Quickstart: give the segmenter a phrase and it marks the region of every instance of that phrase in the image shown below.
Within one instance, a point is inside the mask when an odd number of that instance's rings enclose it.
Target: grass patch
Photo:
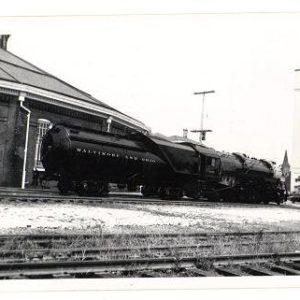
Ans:
[[[300,238],[299,234],[281,234],[278,236],[270,235],[259,231],[255,236],[223,236],[219,235],[213,236],[208,236],[205,240],[202,236],[192,237],[182,235],[166,237],[158,234],[149,234],[144,239],[134,234],[114,235],[106,239],[102,234],[87,237],[81,236],[71,236],[67,238],[55,239],[44,242],[32,239],[19,239],[15,238],[7,239],[0,247],[0,257],[4,258],[3,252],[16,251],[22,252],[23,258],[34,257],[37,252],[39,256],[68,259],[69,258],[81,260],[91,258],[104,260],[115,259],[142,258],[163,257],[172,257],[178,259],[185,257],[196,257],[201,265],[206,256],[268,253],[282,253],[300,251]],[[151,248],[157,248],[154,252]],[[79,251],[71,253],[75,249]]]

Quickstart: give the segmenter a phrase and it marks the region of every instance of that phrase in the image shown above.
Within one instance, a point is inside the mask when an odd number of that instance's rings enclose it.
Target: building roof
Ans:
[[[286,149],[285,153],[282,165],[282,169],[286,168],[284,169],[290,169],[290,165],[288,159],[287,151]]]
[[[123,120],[127,123],[131,123],[135,126],[140,127],[147,130],[148,128],[141,122],[122,113],[110,106],[95,98],[89,94],[71,85],[41,69],[10,52],[0,47],[0,82],[4,81],[13,85],[18,84],[16,85],[26,86],[26,90],[28,91],[28,87],[32,87],[32,91],[45,91],[52,95],[59,95],[63,99],[74,99],[74,105],[78,107],[80,106],[91,111],[101,112],[115,117],[120,120]]]
[[[0,79],[2,79],[35,87],[54,92],[89,102],[98,104],[108,108],[113,109],[113,108],[102,102],[94,98],[90,95],[80,90],[56,77],[44,71],[19,57],[13,54],[6,50],[0,49]]]

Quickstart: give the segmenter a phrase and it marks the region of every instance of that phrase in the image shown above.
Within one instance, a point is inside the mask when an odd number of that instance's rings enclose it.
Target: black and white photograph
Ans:
[[[58,9],[47,1],[44,6],[34,1],[28,10],[25,4],[4,7],[0,14],[0,283],[22,286],[55,282],[76,289],[89,282],[105,288],[105,284],[125,279],[135,285],[153,280],[159,285],[167,279],[174,285],[200,280],[221,285],[231,279],[267,280],[277,278],[275,285],[291,277],[290,287],[300,288],[300,3],[293,1],[179,1],[104,1],[92,6],[96,1],[62,3]]]

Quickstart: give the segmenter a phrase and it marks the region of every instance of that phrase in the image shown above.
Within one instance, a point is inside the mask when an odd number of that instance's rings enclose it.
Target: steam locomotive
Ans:
[[[136,132],[123,136],[62,124],[58,124],[48,131],[43,140],[41,154],[46,177],[58,180],[58,189],[63,194],[73,191],[82,196],[103,196],[108,194],[108,183],[125,184],[130,187],[135,186],[142,186],[141,191],[144,196],[157,196],[163,199],[189,197],[194,199],[205,198],[209,200],[217,200],[253,203],[270,202],[282,203],[287,196],[280,172],[276,171],[274,163],[249,157],[243,154],[235,153],[224,153],[205,146],[187,142],[176,143],[160,137],[146,135]]]

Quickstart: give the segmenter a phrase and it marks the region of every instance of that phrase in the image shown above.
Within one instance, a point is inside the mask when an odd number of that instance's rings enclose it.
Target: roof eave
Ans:
[[[53,92],[30,86],[23,84],[16,83],[3,80],[0,80],[0,92],[8,94],[18,95],[21,91],[27,94],[28,98],[65,107],[71,109],[84,112],[88,114],[94,115],[98,115],[102,117],[108,116],[112,116],[114,120],[123,125],[133,128],[143,130],[149,132],[150,128],[143,123],[119,112],[114,110],[112,110],[96,104],[88,103],[82,100],[70,97]]]

